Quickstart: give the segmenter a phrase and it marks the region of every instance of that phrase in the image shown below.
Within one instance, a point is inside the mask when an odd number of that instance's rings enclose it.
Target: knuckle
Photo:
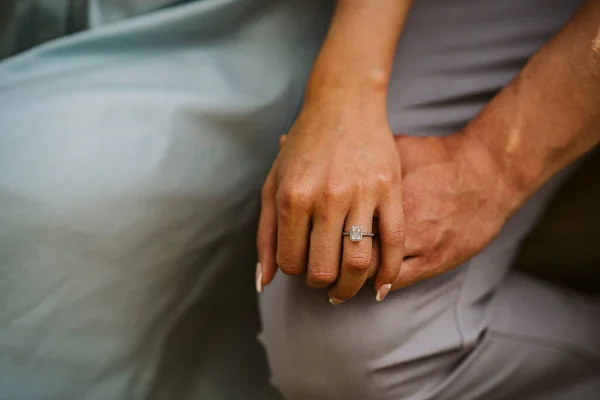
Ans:
[[[276,261],[279,268],[284,274],[294,276],[301,275],[304,271],[304,266],[300,259],[288,251],[283,251],[279,250],[276,255]]]
[[[297,276],[302,274],[303,272],[303,268],[298,264],[293,262],[280,260],[280,257],[277,257],[277,263],[279,267],[279,268],[284,274],[292,276]]]
[[[337,278],[337,272],[331,271],[324,271],[311,271],[308,276],[308,279],[310,283],[316,286],[327,286],[335,282]]]
[[[346,269],[352,272],[361,273],[368,271],[371,263],[371,258],[365,253],[359,253],[348,257],[344,260]]]
[[[434,251],[428,258],[427,262],[427,266],[426,270],[431,271],[435,271],[444,269],[444,267],[449,261],[452,262],[452,257],[451,257],[443,251]]]
[[[399,174],[392,170],[383,170],[385,171],[380,171],[377,175],[377,179],[380,185],[384,187],[390,187],[398,183],[399,182],[398,175]]]
[[[294,184],[290,185],[287,185],[283,187],[278,191],[277,196],[277,200],[278,206],[285,210],[300,209],[306,209],[309,207],[311,196],[305,185],[299,184]]]
[[[423,249],[432,251],[433,250],[437,249],[439,246],[440,240],[439,240],[437,232],[425,232],[422,237],[422,241],[419,246]]]
[[[363,195],[368,193],[375,189],[372,181],[370,180],[369,180],[358,179],[353,182],[353,186],[354,192],[360,195]]]
[[[323,195],[323,199],[326,205],[336,205],[343,201],[346,195],[347,190],[343,185],[334,183],[330,183],[325,187]]]

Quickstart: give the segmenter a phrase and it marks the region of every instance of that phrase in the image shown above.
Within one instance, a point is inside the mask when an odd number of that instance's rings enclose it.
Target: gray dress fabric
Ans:
[[[549,182],[509,221],[500,234],[484,251],[455,270],[439,277],[391,294],[381,303],[376,303],[372,287],[364,287],[355,299],[336,307],[328,305],[326,291],[308,289],[304,280],[279,274],[260,297],[263,331],[260,337],[265,346],[273,375],[272,381],[289,400],[467,400],[471,399],[584,400],[600,399],[600,300],[548,285],[510,271],[510,266],[522,240],[538,219],[550,197],[565,177],[567,171]],[[392,130],[400,133],[445,135],[461,129],[495,94],[515,76],[530,56],[562,26],[581,2],[569,0],[444,0],[416,0],[397,50],[388,102],[389,119]]]
[[[7,57],[0,61],[0,400],[126,400],[147,399],[266,400],[280,398],[269,385],[265,354],[256,339],[259,326],[254,284],[255,238],[260,188],[277,150],[277,136],[291,124],[300,104],[305,80],[326,29],[329,5],[317,0],[88,1],[86,19],[73,25],[87,27],[77,34],[64,36],[64,29],[53,25],[64,18],[64,1],[38,1],[36,6],[48,11],[56,38],[35,47],[43,39],[25,35],[36,32],[26,10],[33,2],[0,2],[23,10],[10,24],[24,41],[17,46],[7,35],[2,37]]]

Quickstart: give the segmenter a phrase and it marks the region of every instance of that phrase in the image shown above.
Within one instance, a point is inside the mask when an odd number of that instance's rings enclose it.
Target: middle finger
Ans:
[[[336,281],[339,271],[342,242],[341,230],[343,226],[348,211],[346,206],[336,208],[332,207],[316,208],[313,218],[313,224],[310,237],[310,244],[308,265],[307,284],[311,287],[316,288],[320,288],[328,286]]]

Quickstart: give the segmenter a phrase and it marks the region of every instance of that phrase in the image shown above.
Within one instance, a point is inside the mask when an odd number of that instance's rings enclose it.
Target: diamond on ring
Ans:
[[[369,232],[364,232],[361,225],[355,225],[351,226],[350,230],[351,231],[347,232],[346,231],[342,232],[342,236],[349,236],[350,240],[353,242],[360,242],[365,236],[370,237],[375,237],[377,233]]]
[[[351,226],[350,233],[349,231],[350,240],[354,242],[358,242],[362,240],[363,236],[362,227],[360,226],[354,225],[356,226]]]

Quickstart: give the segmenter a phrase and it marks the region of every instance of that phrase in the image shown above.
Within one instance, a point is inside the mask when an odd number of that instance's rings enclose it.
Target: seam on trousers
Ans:
[[[459,309],[459,305],[462,304],[462,300],[468,275],[471,270],[472,265],[471,260],[468,260],[464,267],[464,271],[461,272],[460,276],[461,280],[458,291],[458,294],[455,298],[453,306],[453,315],[455,320],[455,324],[458,332],[460,342],[462,347],[464,347],[467,345],[465,337],[464,328],[462,323]]]
[[[497,385],[488,388],[480,387],[475,384],[474,389],[476,389],[477,397],[474,396],[472,391],[461,381],[475,373],[482,367],[484,372],[489,367],[490,355],[487,351],[499,345],[501,346],[501,342],[516,342],[520,344],[526,344],[533,348],[539,348],[546,349],[571,356],[575,355],[577,358],[581,358],[579,353],[576,354],[566,347],[549,345],[530,338],[526,340],[521,340],[520,335],[514,335],[507,333],[487,330],[481,340],[478,346],[467,355],[463,363],[460,363],[446,378],[443,382],[432,391],[419,399],[435,400],[450,399],[454,400],[473,399],[485,399],[493,393],[494,387],[498,388],[502,387]],[[501,397],[493,397],[496,399],[508,399],[513,400],[513,396],[508,397],[506,394]],[[460,397],[456,397],[457,386],[458,384],[458,392],[464,394]],[[584,356],[584,360],[593,362],[597,361]],[[502,385],[510,385],[510,381],[505,381]],[[465,396],[465,390],[469,390],[469,396]],[[449,397],[449,392],[454,393],[454,397]],[[484,366],[480,363],[484,360]],[[477,391],[478,388],[484,391]],[[509,390],[514,392],[514,388]]]
[[[569,353],[574,356],[594,362],[600,363],[600,354],[596,351],[588,351],[581,349],[574,345],[567,342],[562,342],[558,343],[554,340],[514,333],[502,331],[500,331],[489,327],[488,332],[489,337],[492,338],[509,341],[541,347],[557,351]]]

